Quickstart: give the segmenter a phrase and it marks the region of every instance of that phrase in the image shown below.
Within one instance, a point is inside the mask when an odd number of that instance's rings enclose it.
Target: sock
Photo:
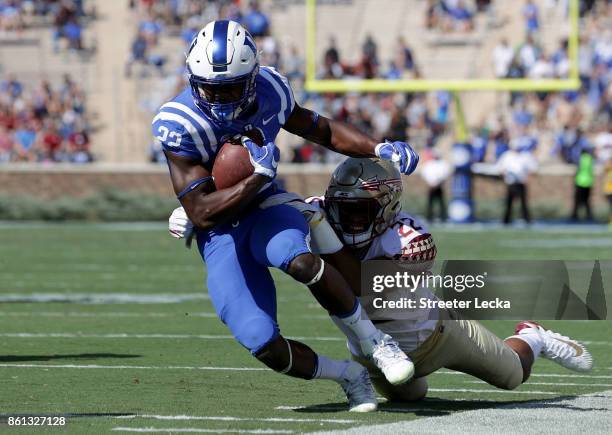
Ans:
[[[343,375],[349,366],[351,362],[347,360],[341,361],[333,360],[324,356],[317,354],[317,365],[313,379],[325,379],[334,380],[339,382],[344,380]]]
[[[508,338],[514,338],[519,339],[527,343],[531,349],[535,358],[539,356],[544,345],[543,340],[538,330],[534,328],[525,328],[520,331],[518,335],[512,336]]]
[[[337,315],[331,316],[333,320],[347,337],[351,339],[351,333],[359,341],[367,340],[378,334],[378,331],[366,314],[358,300],[356,298],[355,306],[351,312],[344,315]]]

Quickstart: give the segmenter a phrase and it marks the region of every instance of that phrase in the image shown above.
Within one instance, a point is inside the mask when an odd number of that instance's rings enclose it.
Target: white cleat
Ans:
[[[570,370],[581,372],[586,372],[591,370],[593,365],[592,355],[582,344],[558,333],[545,329],[537,323],[532,321],[523,321],[516,326],[515,333],[518,334],[522,330],[528,328],[536,329],[542,338],[544,344],[540,355]]]
[[[376,397],[367,369],[354,361],[350,361],[349,366],[344,373],[344,379],[339,383],[346,394],[349,404],[349,411],[363,413],[376,411],[378,404]]]
[[[414,375],[415,370],[414,365],[407,355],[401,350],[397,342],[392,339],[392,337],[379,331],[378,335],[371,339],[360,342],[363,353],[381,370],[388,382],[394,385],[400,385],[410,380]]]

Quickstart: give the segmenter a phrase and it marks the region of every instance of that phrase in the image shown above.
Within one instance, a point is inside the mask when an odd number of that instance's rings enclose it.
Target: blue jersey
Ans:
[[[191,92],[191,87],[187,86],[178,96],[161,106],[152,123],[152,134],[160,141],[164,151],[198,160],[208,171],[212,169],[219,147],[234,136],[255,129],[259,130],[265,143],[274,141],[280,129],[285,123],[295,106],[294,96],[286,78],[279,74],[274,68],[262,66],[256,78],[256,110],[249,111],[247,116],[224,124],[208,116],[195,104]]]

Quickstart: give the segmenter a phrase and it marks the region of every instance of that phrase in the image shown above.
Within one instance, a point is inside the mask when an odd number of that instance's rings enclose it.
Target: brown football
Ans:
[[[227,142],[221,148],[217,155],[213,166],[212,173],[217,190],[224,189],[233,186],[254,173],[254,168],[251,163],[247,149],[241,145]]]

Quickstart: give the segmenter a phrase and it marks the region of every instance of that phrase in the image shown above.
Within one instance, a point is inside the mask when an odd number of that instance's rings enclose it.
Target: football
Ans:
[[[215,185],[218,190],[233,186],[245,178],[253,174],[254,168],[251,163],[247,149],[243,146],[237,138],[223,144],[216,157],[213,167],[212,173]],[[262,135],[258,130],[255,129],[243,134],[258,144],[257,145],[262,146],[264,141]]]
[[[227,188],[233,186],[245,178],[253,174],[254,168],[251,163],[247,149],[240,144],[228,142],[222,146],[216,158],[213,167],[212,173],[215,185],[218,190]]]

